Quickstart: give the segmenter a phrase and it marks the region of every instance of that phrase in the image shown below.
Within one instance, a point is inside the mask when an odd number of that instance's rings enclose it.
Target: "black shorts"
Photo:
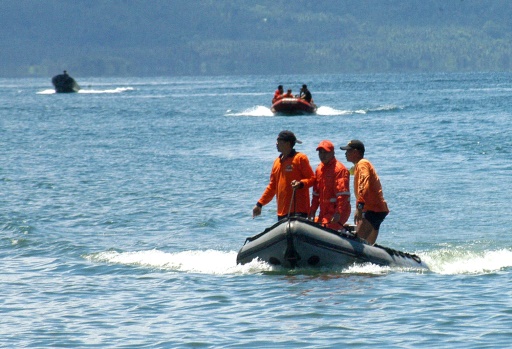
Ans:
[[[383,222],[385,218],[388,214],[388,212],[383,212],[365,211],[367,212],[363,212],[363,218],[365,218],[371,224],[374,229],[378,231],[382,222]]]

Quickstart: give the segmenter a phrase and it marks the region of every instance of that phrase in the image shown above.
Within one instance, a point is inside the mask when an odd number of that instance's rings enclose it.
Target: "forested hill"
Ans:
[[[459,71],[512,71],[512,0],[258,0],[25,0],[0,2],[0,61],[0,77],[51,76],[66,68],[74,76],[124,76],[270,74]]]

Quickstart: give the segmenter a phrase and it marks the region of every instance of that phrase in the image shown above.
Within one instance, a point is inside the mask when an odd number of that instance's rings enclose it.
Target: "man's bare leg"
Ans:
[[[378,236],[379,231],[374,229],[372,225],[369,222],[369,221],[363,218],[362,220],[358,222],[357,227],[357,236],[365,240],[371,245],[375,244],[376,241]]]

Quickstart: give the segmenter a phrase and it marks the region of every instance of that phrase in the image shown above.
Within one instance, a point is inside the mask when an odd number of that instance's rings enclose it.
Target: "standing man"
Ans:
[[[382,188],[379,178],[373,166],[364,156],[365,148],[363,143],[358,140],[352,140],[345,146],[339,148],[346,151],[346,157],[347,161],[354,163],[354,189],[356,200],[356,211],[354,217],[354,222],[357,227],[357,236],[365,240],[370,244],[373,245],[377,239],[380,226],[383,221],[389,212],[388,207],[383,195]]]
[[[305,217],[307,218],[310,208],[309,188],[313,185],[315,178],[307,156],[305,154],[297,152],[294,148],[295,143],[301,143],[291,131],[285,130],[278,134],[276,145],[277,149],[281,154],[274,162],[271,172],[269,184],[256,204],[253,209],[253,218],[261,214],[262,206],[268,204],[276,195],[277,205],[277,215],[279,220],[287,217],[288,213]]]
[[[350,174],[346,167],[335,158],[334,144],[328,140],[324,140],[319,143],[317,149],[321,162],[316,169],[315,175],[316,179],[313,189],[313,194],[309,219],[314,220],[317,208],[320,207],[318,222],[323,225],[335,230],[341,230],[351,214],[349,184]]]

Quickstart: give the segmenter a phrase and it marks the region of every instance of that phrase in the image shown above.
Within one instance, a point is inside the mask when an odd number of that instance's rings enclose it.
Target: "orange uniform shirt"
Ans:
[[[315,172],[316,179],[313,188],[313,194],[311,208],[311,213],[314,213],[320,207],[318,222],[333,229],[341,229],[344,223],[348,220],[351,211],[350,204],[350,174],[346,167],[334,158],[327,164],[320,163]],[[332,217],[337,213],[341,214],[339,222],[331,222]]]
[[[303,188],[295,190],[295,200],[291,207],[291,213],[301,213],[308,214],[310,209],[310,203],[309,188],[313,185],[315,178],[314,173],[310,165],[308,157],[305,154],[294,151],[294,152],[284,159],[279,157],[275,160],[271,171],[269,184],[258,201],[261,205],[267,205],[276,195],[277,205],[277,216],[283,216],[288,214],[293,193],[293,189],[290,184],[294,180],[299,180],[304,184]]]
[[[272,103],[276,103],[275,102],[283,97],[283,94],[278,90],[276,90],[274,94],[274,96],[272,100]]]
[[[356,200],[356,205],[360,203],[364,203],[364,211],[385,212],[389,212],[388,206],[384,198],[381,184],[378,176],[372,164],[366,159],[362,159],[355,165],[354,172],[354,188]]]

